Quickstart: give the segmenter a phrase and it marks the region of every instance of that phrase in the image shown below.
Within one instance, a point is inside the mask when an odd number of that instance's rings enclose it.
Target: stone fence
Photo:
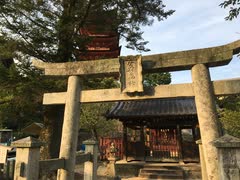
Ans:
[[[40,153],[40,147],[44,144],[37,139],[30,137],[26,137],[28,138],[21,139],[12,143],[12,147],[16,147],[16,159],[14,176],[14,180],[20,179],[23,180],[38,180],[40,174],[43,175],[55,170],[64,169],[68,169],[67,164],[64,158],[60,159],[51,159],[39,161]],[[82,142],[86,145],[84,154],[80,154],[76,153],[76,164],[84,163],[84,180],[96,180],[97,170],[97,142],[93,140],[89,140]]]

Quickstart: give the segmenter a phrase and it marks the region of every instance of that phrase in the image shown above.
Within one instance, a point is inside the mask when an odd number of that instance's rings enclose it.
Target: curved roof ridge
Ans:
[[[144,100],[130,101],[123,101],[116,103],[116,105],[111,109],[107,115],[109,119],[123,118],[132,117],[142,117],[146,116],[151,117],[176,116],[182,116],[197,115],[196,107],[195,105],[195,101],[193,97],[180,97],[176,98],[168,98]]]

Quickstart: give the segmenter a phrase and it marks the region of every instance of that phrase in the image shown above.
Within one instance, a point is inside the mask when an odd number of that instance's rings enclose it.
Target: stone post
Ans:
[[[219,164],[219,168],[220,180],[239,180],[240,178],[240,139],[227,134],[213,141],[213,144],[217,147],[218,151]]]
[[[59,158],[63,158],[66,160],[65,167],[64,169],[59,169],[58,171],[58,175],[57,179],[60,180],[73,180],[74,178],[74,172],[76,156],[77,142],[78,132],[80,113],[80,85],[79,76],[70,76],[68,80],[68,86],[66,96],[64,119],[62,133],[60,152]]]
[[[219,180],[218,167],[218,162],[217,149],[213,146],[212,141],[219,137],[219,123],[218,121],[216,107],[214,99],[214,95],[212,85],[208,68],[203,64],[197,64],[192,67],[192,77],[195,100],[196,105],[199,124],[200,128],[203,150],[208,178],[208,180]]]
[[[15,169],[14,180],[38,180],[39,176],[39,162],[40,152],[40,148],[43,144],[38,140],[34,138],[30,137],[26,137],[28,138],[21,139],[17,141],[14,141],[11,145],[12,147],[16,147],[16,158]]]
[[[115,165],[117,158],[115,157],[108,157],[109,165],[108,163],[107,170],[107,175],[111,177],[115,177],[116,176],[116,172]]]
[[[196,143],[197,145],[198,143],[199,149],[200,158],[201,170],[202,180],[208,180],[207,177],[206,167],[204,155],[203,151],[202,142],[201,140],[197,140]]]
[[[85,153],[91,153],[93,158],[92,157],[92,161],[88,161],[84,163],[84,180],[96,180],[97,178],[97,165],[98,149],[98,142],[93,140],[87,140],[82,143],[85,144],[86,148],[85,146]]]

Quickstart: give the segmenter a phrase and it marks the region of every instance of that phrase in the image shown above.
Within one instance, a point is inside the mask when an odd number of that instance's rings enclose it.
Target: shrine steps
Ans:
[[[143,178],[154,179],[174,179],[183,180],[184,178],[184,172],[181,168],[174,166],[157,166],[145,165],[144,168],[140,169],[139,176],[139,177]]]
[[[138,177],[124,178],[121,180],[194,180],[192,179],[197,180],[201,179],[201,168],[199,164],[182,164],[172,163],[174,164],[169,163],[165,164],[152,163],[148,164],[150,163],[146,164],[139,170],[139,172]]]

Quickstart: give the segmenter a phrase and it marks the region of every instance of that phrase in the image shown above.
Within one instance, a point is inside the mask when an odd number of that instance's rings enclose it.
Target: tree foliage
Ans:
[[[240,138],[240,95],[233,95],[229,96],[221,97],[218,101],[219,107],[221,108],[220,113],[220,120],[223,125],[224,130],[229,134]]]
[[[231,9],[229,11],[229,15],[226,17],[224,18],[227,20],[234,20],[232,19],[237,18],[240,12],[240,0],[228,0],[224,1],[224,2],[220,4],[220,7],[225,8],[227,8]]]
[[[107,121],[105,117],[105,112],[109,110],[111,108],[112,104],[112,103],[90,103],[86,104],[82,104],[81,106],[80,121],[80,128],[85,129],[87,129],[92,132],[93,138],[99,139],[97,138],[100,136],[105,136],[109,134],[109,132],[115,131],[115,126],[116,122],[114,121]],[[90,78],[90,79],[82,81],[82,85],[83,89],[87,89],[89,90],[99,88],[97,89],[102,89],[115,88],[119,86],[118,82],[113,78]]]
[[[147,42],[143,40],[142,36],[143,32],[141,31],[140,26],[152,25],[155,17],[159,22],[165,19],[174,12],[173,10],[165,11],[165,6],[162,2],[162,0],[141,0],[137,1],[133,0],[99,0],[95,1],[91,0],[39,0],[35,1],[25,0],[11,1],[2,0],[0,6],[0,22],[1,32],[4,36],[8,36],[18,42],[18,47],[21,52],[40,59],[44,61],[50,61],[54,62],[75,60],[77,59],[74,55],[74,51],[78,49],[82,49],[87,37],[79,36],[79,29],[87,24],[91,19],[96,18],[105,12],[113,11],[117,13],[111,17],[111,22],[104,22],[111,24],[112,28],[114,28],[129,42],[128,47],[133,49],[146,50],[145,46]]]
[[[162,73],[157,73],[145,74],[144,77],[144,82],[143,82],[146,87],[153,86],[155,86],[163,84],[170,84],[171,82],[171,74],[169,72],[166,72]]]
[[[42,95],[44,92],[59,91],[63,91],[66,87],[66,83],[63,79],[55,78],[51,78],[43,76],[40,71],[35,69],[30,63],[28,55],[23,55],[21,52],[17,51],[17,46],[16,41],[10,39],[4,36],[0,36],[0,99],[0,128],[12,128],[18,130],[22,128],[26,125],[32,122],[41,122],[43,113],[42,99]],[[9,67],[4,65],[1,61],[8,60],[11,62],[14,56],[18,60]],[[9,65],[12,63],[8,63]]]
[[[14,50],[16,49],[16,45],[14,41],[11,40],[6,37],[0,35],[0,60],[5,59],[12,58],[14,55]]]
[[[34,88],[28,87],[30,84],[34,84],[29,77],[25,76],[22,76],[14,65],[13,64],[9,70],[1,65],[0,68],[1,75],[0,80],[1,92],[0,96],[1,102],[0,112],[1,126],[3,128],[5,127],[17,129],[17,126],[19,126],[23,125],[26,121],[37,117],[35,113],[34,112],[36,107],[31,105],[37,105],[34,103],[28,103],[33,101],[33,98],[35,94],[36,93]],[[33,116],[29,118],[30,113],[31,114],[35,114],[35,116]]]
[[[0,123],[1,128],[6,128],[20,129],[32,122],[41,122],[43,113],[42,98],[43,91],[44,92],[59,91],[66,87],[65,83],[66,81],[61,80],[52,78],[50,79],[41,75],[41,72],[33,68],[29,62],[18,64],[13,64],[9,69],[0,64],[0,90],[1,88],[0,97]]]
[[[82,105],[81,112],[80,124],[80,128],[87,129],[91,131],[92,131],[93,137],[97,139],[101,136],[107,136],[111,134],[112,132],[116,132],[117,130],[117,121],[111,120],[107,121],[105,117],[105,113],[112,107],[113,103],[95,103],[91,104],[86,104]]]

